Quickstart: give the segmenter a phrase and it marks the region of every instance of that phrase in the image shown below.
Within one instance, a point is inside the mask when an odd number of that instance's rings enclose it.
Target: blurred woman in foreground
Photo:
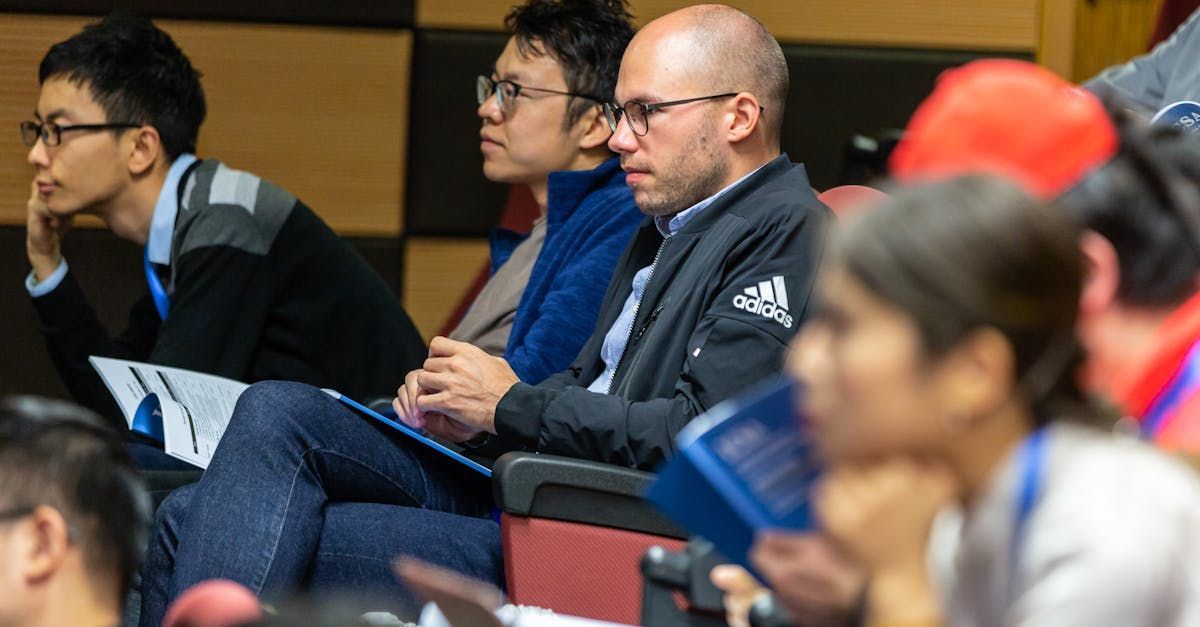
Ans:
[[[901,192],[885,205],[854,220],[837,236],[833,254],[818,287],[822,307],[793,345],[788,372],[805,384],[804,411],[830,471],[816,499],[823,531],[868,577],[865,618],[868,625],[1200,625],[1200,487],[1190,471],[1140,442],[1087,426],[1101,417],[1075,384],[1080,357],[1075,334],[1083,267],[1076,229],[1061,211],[1046,207],[998,178],[964,177]],[[951,503],[962,508],[962,518],[936,515]]]

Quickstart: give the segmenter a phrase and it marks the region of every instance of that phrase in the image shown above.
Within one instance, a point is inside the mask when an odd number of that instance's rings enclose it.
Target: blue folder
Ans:
[[[491,469],[434,440],[418,431],[404,424],[393,414],[389,417],[373,410],[352,399],[332,390],[325,390],[330,395],[357,412],[381,422],[406,435],[419,443],[452,459],[489,479],[493,476]]]

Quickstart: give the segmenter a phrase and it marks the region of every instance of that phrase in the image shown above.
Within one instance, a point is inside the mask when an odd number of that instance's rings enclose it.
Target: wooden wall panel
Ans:
[[[1065,78],[1073,76],[1076,8],[1078,0],[1042,0],[1040,9],[1039,42],[1036,55],[1037,62]]]
[[[1122,63],[1145,52],[1155,27],[1162,0],[1042,0],[1040,35],[1037,60],[1063,77],[1078,82],[1087,80],[1111,65]]]
[[[407,128],[411,33],[404,31],[200,22],[161,21],[202,73],[210,112],[201,130],[200,155],[220,158],[231,166],[252,171],[294,192],[344,235],[394,236],[402,231],[403,179]],[[72,34],[89,19],[5,14],[0,23],[0,173],[0,223],[22,223],[30,173],[16,134],[16,122],[28,118],[37,98],[36,64],[50,44]]]
[[[794,43],[819,43],[975,50],[1007,50],[1032,51],[1036,48],[1039,0],[925,0],[901,2],[890,0],[731,0],[729,4],[742,8],[762,21],[780,41]],[[453,2],[417,2],[417,23],[419,27],[456,28],[499,30],[504,15],[514,2],[506,0],[457,0]],[[632,8],[640,24],[678,8],[696,3],[686,0],[632,0]]]
[[[1075,19],[1074,55],[1069,79],[1081,81],[1092,77],[1108,66],[1124,62],[1146,51],[1155,26],[1157,16],[1162,0],[1076,0]]]
[[[427,341],[439,332],[461,298],[470,286],[478,271],[489,258],[489,248],[486,240],[459,238],[410,238],[406,238],[402,302],[422,335]]]
[[[35,108],[38,94],[37,73],[38,63],[50,45],[67,37],[78,30],[87,20],[80,18],[35,17],[16,15],[3,15],[0,19],[0,224],[24,225],[26,202],[29,196],[33,170],[26,162],[27,150],[20,141],[18,127],[20,121],[30,119]]]

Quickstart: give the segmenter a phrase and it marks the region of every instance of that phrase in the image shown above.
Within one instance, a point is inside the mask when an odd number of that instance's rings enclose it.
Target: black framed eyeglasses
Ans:
[[[505,113],[510,113],[515,106],[517,96],[523,91],[537,92],[585,99],[594,101],[600,104],[602,99],[590,95],[522,85],[509,80],[498,80],[479,74],[476,81],[476,87],[477,103],[482,106],[490,96],[495,95],[500,110]]]
[[[657,111],[669,107],[697,102],[733,97],[741,92],[730,92],[720,94],[656,103],[644,103],[632,100],[620,105],[614,102],[604,103],[604,110],[605,116],[611,131],[616,133],[620,120],[624,117],[635,135],[644,137],[648,132],[648,116]]]
[[[21,141],[27,147],[33,147],[40,138],[47,147],[54,147],[60,145],[62,133],[70,131],[86,131],[91,132],[103,130],[138,128],[143,125],[131,122],[123,123],[60,125],[50,122],[40,123],[35,121],[22,121],[20,125]]]

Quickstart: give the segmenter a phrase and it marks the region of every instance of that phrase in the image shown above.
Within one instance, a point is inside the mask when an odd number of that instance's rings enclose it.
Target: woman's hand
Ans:
[[[793,533],[777,531],[759,534],[750,555],[751,562],[775,594],[778,602],[787,609],[793,620],[800,624],[843,624],[852,616],[866,580],[866,573],[849,559],[825,536],[814,533]]]
[[[869,573],[868,624],[938,624],[940,615],[939,605],[926,569],[926,545],[934,517],[955,499],[957,492],[956,482],[945,469],[922,464],[908,458],[898,458],[876,464],[835,469],[820,485],[817,497],[817,510],[823,528],[843,550]]]

